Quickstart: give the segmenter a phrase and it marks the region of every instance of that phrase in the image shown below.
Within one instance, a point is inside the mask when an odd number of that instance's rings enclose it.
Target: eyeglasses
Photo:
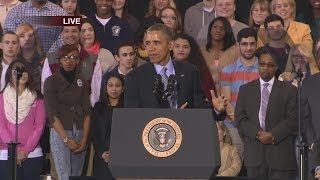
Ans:
[[[161,16],[161,19],[170,20],[176,21],[177,19],[177,17],[171,16]]]
[[[258,63],[260,67],[262,67],[273,68],[277,66],[273,63],[270,63],[260,62]]]
[[[246,42],[242,42],[241,41],[240,46],[247,47],[248,46],[253,47],[257,45],[257,43],[255,42],[248,43]]]
[[[63,56],[61,59],[64,61],[69,61],[73,62],[79,59],[79,57],[77,56]]]

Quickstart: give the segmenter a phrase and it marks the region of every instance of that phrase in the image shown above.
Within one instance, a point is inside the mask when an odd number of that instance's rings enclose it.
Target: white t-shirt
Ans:
[[[111,18],[112,17],[105,19],[99,18],[96,14],[96,19],[103,25],[105,26]]]

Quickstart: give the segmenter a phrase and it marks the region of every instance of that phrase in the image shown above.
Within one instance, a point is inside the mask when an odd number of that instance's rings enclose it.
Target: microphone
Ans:
[[[168,82],[166,90],[165,90],[163,95],[162,98],[163,100],[167,100],[167,98],[171,96],[174,92],[177,86],[177,79],[175,75],[170,75],[168,79]]]
[[[27,71],[25,69],[25,67],[21,67],[17,66],[14,71],[14,75],[16,75],[16,80],[19,80],[22,76],[23,72]]]
[[[157,74],[154,79],[153,89],[152,93],[159,99],[162,97],[163,93],[163,88],[164,90],[163,86],[162,79],[161,75]]]
[[[294,72],[295,76],[295,80],[296,79],[299,81],[301,81],[304,76],[304,75],[301,68],[298,69],[298,70]]]

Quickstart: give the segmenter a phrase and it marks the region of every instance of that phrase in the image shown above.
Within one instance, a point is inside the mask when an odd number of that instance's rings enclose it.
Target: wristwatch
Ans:
[[[64,143],[67,143],[68,141],[68,137],[65,137],[63,140]]]

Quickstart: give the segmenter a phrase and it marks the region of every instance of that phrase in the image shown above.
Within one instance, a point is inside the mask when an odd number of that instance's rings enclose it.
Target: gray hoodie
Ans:
[[[215,11],[213,10],[210,12],[205,11],[203,8],[203,2],[201,2],[197,4],[188,8],[185,15],[184,24],[184,32],[189,35],[196,39],[198,34],[198,33],[202,27],[210,23],[215,17]]]

